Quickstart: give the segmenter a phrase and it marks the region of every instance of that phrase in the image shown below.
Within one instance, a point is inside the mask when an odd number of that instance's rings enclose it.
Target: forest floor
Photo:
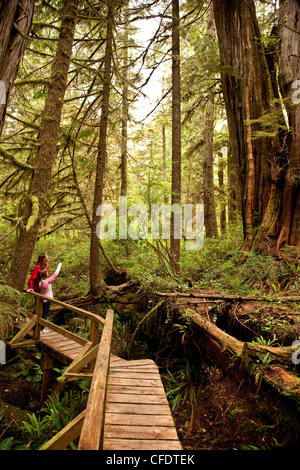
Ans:
[[[261,396],[253,390],[251,392],[251,384],[238,379],[235,377],[223,376],[221,369],[214,367],[207,371],[207,382],[205,386],[199,386],[196,403],[192,405],[188,400],[180,404],[179,408],[172,413],[176,424],[179,438],[185,449],[192,450],[273,450],[286,438],[282,433],[278,424],[261,409]]]
[[[2,367],[0,372],[4,372],[6,374],[0,376],[0,399],[4,401],[5,403],[21,409],[26,412],[35,412],[40,409],[41,389],[41,383],[27,380],[25,375],[15,376],[20,373],[20,369],[14,364],[9,364]]]
[[[224,376],[221,370],[214,366],[206,368],[205,383],[198,385],[196,403],[194,404],[188,399],[181,401],[178,407],[172,412],[179,438],[185,450],[231,450],[274,449],[285,438],[278,424],[261,409],[261,396],[250,389],[251,385],[238,377]],[[38,413],[41,407],[40,402],[41,387],[40,383],[29,381],[23,375],[15,377],[19,370],[13,363],[1,369],[10,375],[1,376],[0,385],[0,406],[2,400],[7,405],[11,405],[3,410],[1,415],[6,417],[0,427],[0,440],[15,434],[18,424],[25,419],[27,413]]]

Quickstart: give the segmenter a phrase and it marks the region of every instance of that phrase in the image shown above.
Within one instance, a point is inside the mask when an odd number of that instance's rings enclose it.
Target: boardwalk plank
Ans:
[[[107,412],[127,414],[139,414],[150,415],[155,414],[168,415],[170,412],[168,405],[164,405],[152,404],[151,405],[145,404],[140,404],[134,403],[136,404],[126,403],[114,403],[108,402],[106,408]]]
[[[146,372],[148,371],[136,372],[132,372],[129,370],[125,370],[124,368],[124,371],[116,371],[112,370],[111,369],[110,374],[112,378],[119,378],[136,379],[143,380],[150,379],[160,380],[160,379],[157,375],[157,371],[152,371]]]
[[[128,369],[132,367],[139,367],[137,368],[146,367],[153,367],[157,368],[157,367],[153,362],[152,360],[134,360],[130,361],[122,360],[123,361],[118,361],[112,362],[112,367],[117,368],[124,368]]]
[[[137,394],[114,393],[110,390],[109,394],[108,392],[107,402],[114,403],[145,404],[167,404],[167,398],[161,394],[151,395],[141,394],[137,395]]]
[[[137,392],[137,391],[136,387],[123,385],[117,385],[109,384],[108,387],[109,392],[112,393],[134,394]],[[138,390],[139,395],[161,395],[162,391],[162,387],[144,387],[140,386]]]
[[[104,450],[182,450],[162,383],[157,365],[151,360],[136,360],[124,362],[112,361],[108,380],[106,409],[104,433]]]
[[[107,439],[104,444],[104,450],[169,450],[167,451],[174,450],[182,450],[182,446],[180,445],[179,441],[157,440],[139,440],[129,439],[131,440],[125,439]]]
[[[136,426],[146,425],[153,426],[165,426],[167,427],[174,426],[174,423],[171,414],[165,415],[151,415],[151,423],[148,415],[146,420],[144,415],[131,415],[118,413],[114,413],[106,412],[105,421],[106,425],[112,424],[116,425],[120,425],[120,427],[125,424],[125,425]]]
[[[110,425],[106,424],[104,431],[104,439],[109,439],[116,438],[116,433],[118,433],[118,438],[133,439],[140,439],[142,435],[144,440],[154,439],[163,440],[176,440],[178,439],[176,431],[173,426],[165,427],[167,426],[157,426],[153,425],[147,426],[139,425],[132,426],[128,425],[118,426],[116,430],[116,425]]]
[[[117,377],[110,377],[108,383],[114,385],[127,385],[137,387],[141,386],[144,387],[156,387],[161,385],[161,380],[157,378],[153,379],[138,379],[140,378],[134,379],[127,378],[121,377],[123,378]]]

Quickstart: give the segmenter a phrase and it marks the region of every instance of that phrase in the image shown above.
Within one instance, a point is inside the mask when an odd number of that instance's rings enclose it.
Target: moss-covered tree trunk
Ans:
[[[112,58],[113,36],[114,13],[113,0],[108,1],[108,7],[106,21],[107,25],[106,36],[106,44],[104,66],[104,81],[103,85],[100,127],[95,183],[91,232],[90,257],[90,294],[97,297],[101,294],[102,290],[105,286],[101,270],[99,240],[97,233],[97,226],[100,221],[100,216],[97,211],[103,200],[104,175],[106,163],[107,143],[107,130],[109,110],[109,102],[111,83],[111,70]]]
[[[205,121],[205,145],[204,154],[203,177],[203,191],[204,213],[204,218],[205,232],[207,238],[218,237],[218,230],[214,189],[214,149],[213,145],[214,127],[214,99],[212,95],[208,100],[206,104]]]
[[[222,236],[226,233],[226,205],[225,203],[226,199],[225,190],[224,175],[225,163],[222,152],[218,152],[218,172],[219,194],[219,198],[220,226],[220,230]]]
[[[172,191],[171,200],[172,204],[181,204],[181,96],[180,73],[180,25],[179,0],[172,0]],[[172,268],[175,273],[179,273],[180,269],[180,240],[176,234],[174,213],[171,214],[171,244]]]
[[[52,65],[51,78],[42,121],[39,138],[39,145],[36,156],[33,175],[29,191],[25,198],[24,204],[20,209],[22,220],[22,224],[17,241],[8,277],[7,283],[19,290],[23,290],[30,264],[45,208],[48,189],[51,178],[52,167],[55,159],[65,92],[67,87],[67,82],[78,11],[78,0],[66,0],[61,15],[61,23],[56,54]]]
[[[129,45],[128,22],[125,14],[125,21],[124,42],[123,72],[122,95],[122,103],[121,126],[121,196],[127,196],[128,182],[128,165],[127,161],[128,157],[128,112],[129,108],[128,93],[129,86],[128,83],[129,61],[129,50],[128,52]],[[128,8],[128,2],[126,2],[125,8]]]
[[[0,80],[5,84],[5,89],[1,89],[0,112],[0,136],[2,132],[5,120],[6,111],[12,87],[17,76],[19,64],[23,54],[31,29],[34,10],[34,0],[12,0],[6,1],[2,0],[0,3]]]
[[[204,219],[205,233],[207,238],[218,237],[218,230],[215,199],[214,188],[214,136],[215,110],[214,95],[212,94],[208,98],[206,103],[205,118],[205,136],[204,134],[205,141],[204,154],[203,177],[203,191],[204,213]],[[210,8],[207,17],[207,37],[210,43],[216,42],[216,32],[212,8]]]

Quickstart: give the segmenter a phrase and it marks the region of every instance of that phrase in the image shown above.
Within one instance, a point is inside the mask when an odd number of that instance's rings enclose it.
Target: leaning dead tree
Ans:
[[[264,346],[254,342],[244,342],[237,339],[216,326],[215,324],[204,318],[192,309],[183,307],[179,307],[190,320],[193,327],[201,334],[197,341],[209,357],[214,359],[219,366],[224,370],[228,370],[231,365],[233,358],[237,359],[258,386],[264,384],[279,396],[285,398],[300,414],[300,385],[298,376],[294,373],[298,353],[296,348],[292,347],[282,347]]]
[[[216,293],[212,294],[207,292],[201,293],[185,292],[187,293],[175,292],[172,293],[168,292],[156,292],[155,294],[161,297],[180,298],[208,299],[213,300],[221,300],[229,302],[232,301],[251,301],[274,302],[281,302],[285,301],[290,302],[295,302],[300,301],[300,296],[279,296],[275,297],[267,296],[258,296],[254,295],[252,296],[228,294]]]

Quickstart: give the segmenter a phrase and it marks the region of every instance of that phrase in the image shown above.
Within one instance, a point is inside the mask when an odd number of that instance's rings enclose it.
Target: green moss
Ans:
[[[0,284],[0,339],[7,339],[11,333],[13,328],[13,324],[16,318],[19,318],[25,314],[25,310],[20,307],[21,294],[20,292],[5,284]]]
[[[29,231],[34,225],[38,218],[39,212],[39,201],[37,197],[36,196],[32,196],[31,199],[32,208],[31,210],[31,214],[27,222],[26,229],[26,231]]]

